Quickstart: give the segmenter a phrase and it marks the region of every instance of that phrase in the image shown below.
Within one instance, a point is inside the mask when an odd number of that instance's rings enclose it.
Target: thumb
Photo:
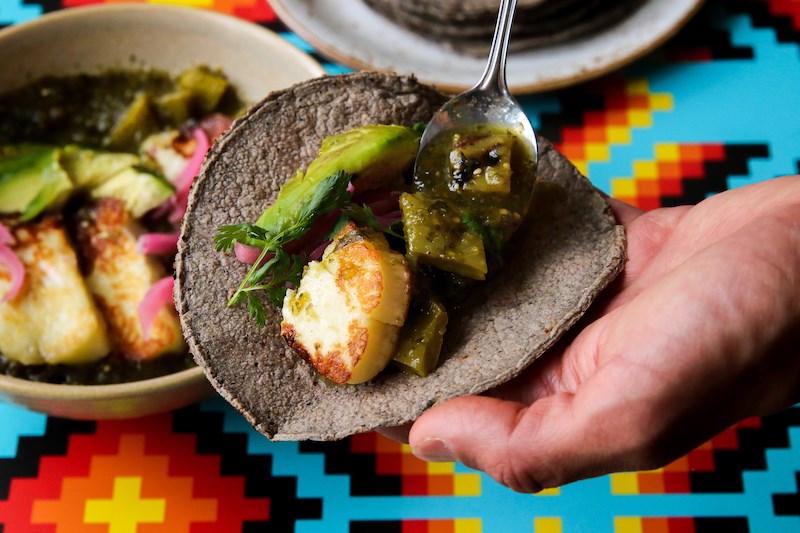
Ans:
[[[590,423],[574,406],[575,395],[562,392],[538,400],[530,405],[481,396],[460,397],[430,409],[415,422],[410,431],[409,440],[413,453],[421,459],[429,461],[459,461],[468,467],[483,471],[500,483],[518,492],[537,492],[545,488],[559,486],[569,482],[627,468],[631,455],[624,453],[626,438],[618,434],[618,423]]]

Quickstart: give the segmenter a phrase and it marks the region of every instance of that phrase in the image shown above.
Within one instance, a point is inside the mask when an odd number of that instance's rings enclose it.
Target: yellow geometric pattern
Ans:
[[[141,489],[142,481],[141,477],[118,477],[114,479],[113,496],[109,499],[86,500],[84,518],[85,523],[108,524],[108,533],[136,533],[139,523],[160,523],[164,521],[166,505],[166,500],[162,498],[147,499],[141,497]]]
[[[634,472],[626,472],[622,473],[613,474],[610,476],[611,490],[612,494],[617,495],[632,495],[639,494],[638,475]]]
[[[653,209],[661,206],[661,198],[666,197],[678,197],[684,193],[684,181],[692,179],[701,179],[704,175],[704,166],[705,162],[725,160],[725,147],[719,143],[694,144],[658,143],[655,147],[655,158],[651,160],[636,160],[632,163],[634,176],[611,178],[611,196],[644,209]]]
[[[615,517],[614,522],[614,529],[615,533],[643,533],[642,519],[638,517]]]
[[[610,149],[612,145],[622,145],[631,143],[632,130],[638,128],[647,128],[653,126],[653,114],[657,112],[670,111],[674,108],[672,95],[667,93],[651,93],[647,80],[643,79],[609,81],[610,86],[605,93],[605,108],[600,111],[587,111],[583,117],[583,125],[576,127],[567,127],[562,130],[562,142],[557,147],[584,175],[588,175],[588,167],[591,162],[604,162],[610,160]]]
[[[534,533],[562,533],[562,525],[561,518],[553,517],[538,517],[534,519]]]
[[[410,463],[418,463],[413,466],[423,465],[428,476],[451,476],[453,485],[453,496],[479,496],[481,491],[480,480],[480,474],[476,473],[455,473],[455,462],[421,462],[412,455],[410,446],[406,444],[402,444],[401,449],[404,458],[408,457]],[[404,468],[404,471],[409,471],[413,468]]]
[[[455,519],[453,525],[453,533],[482,533],[482,524],[480,519]]]

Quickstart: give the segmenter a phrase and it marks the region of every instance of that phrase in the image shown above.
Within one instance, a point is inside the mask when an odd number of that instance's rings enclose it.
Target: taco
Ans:
[[[265,329],[255,325],[244,308],[225,306],[247,269],[231,255],[215,252],[213,239],[218,227],[256,218],[275,197],[282,183],[311,162],[325,137],[367,124],[411,124],[427,121],[446,97],[412,78],[376,73],[359,73],[314,79],[274,93],[252,108],[212,149],[193,188],[181,236],[176,268],[176,303],[189,348],[213,385],[257,430],[273,440],[334,440],[378,427],[410,422],[431,406],[459,395],[479,393],[513,378],[550,347],[582,316],[596,296],[622,269],[625,258],[625,236],[602,196],[547,140],[540,139],[537,183],[529,215],[510,244],[501,273],[470,291],[462,305],[451,314],[438,368],[426,378],[390,370],[364,384],[334,387],[317,379],[314,371],[280,336],[281,311],[268,311]]]

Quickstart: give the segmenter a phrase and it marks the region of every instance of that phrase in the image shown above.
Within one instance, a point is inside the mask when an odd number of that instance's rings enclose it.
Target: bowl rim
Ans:
[[[151,13],[155,17],[167,15],[175,17],[190,18],[216,24],[223,23],[236,33],[247,32],[249,37],[260,40],[289,54],[309,73],[309,77],[325,75],[326,71],[318,61],[271,30],[256,23],[227,14],[200,7],[184,5],[144,4],[111,4],[83,5],[43,14],[34,19],[0,28],[0,44],[32,31],[45,31],[49,28],[79,19],[90,20],[111,15],[123,17],[129,14]],[[89,402],[99,400],[111,400],[139,393],[145,390],[156,388],[161,391],[180,389],[207,381],[200,365],[157,377],[121,383],[80,385],[39,382],[11,376],[0,374],[0,397],[10,397],[13,403],[19,403],[12,398],[33,398],[47,400],[77,400]]]
[[[114,384],[77,385],[40,382],[0,374],[0,393],[5,393],[17,396],[35,397],[43,399],[78,399],[87,401],[117,398],[145,389],[156,388],[160,390],[169,390],[179,388],[206,379],[201,367],[197,366],[191,368],[153,378]]]
[[[318,76],[327,74],[321,64],[309,55],[283,38],[274,31],[257,23],[228,14],[201,7],[183,5],[120,3],[122,4],[103,4],[81,5],[43,14],[34,19],[0,28],[0,44],[4,40],[14,38],[19,34],[79,19],[87,20],[87,17],[99,17],[111,14],[139,14],[144,12],[181,17],[192,17],[199,20],[228,24],[238,32],[247,32],[251,37],[265,41],[289,54],[304,67]]]

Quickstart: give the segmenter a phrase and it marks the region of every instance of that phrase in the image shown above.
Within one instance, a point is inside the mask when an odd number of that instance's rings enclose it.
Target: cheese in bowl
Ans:
[[[148,253],[174,246],[178,199],[188,193],[184,181],[176,179],[190,163],[198,167],[203,150],[195,150],[202,131],[210,144],[221,126],[201,120],[207,113],[194,114],[195,122],[183,129],[182,110],[195,106],[191,81],[222,73],[228,82],[220,103],[225,107],[233,94],[246,104],[260,100],[267,93],[324,73],[316,61],[278,35],[258,25],[210,10],[150,4],[114,4],[66,9],[0,30],[0,97],[4,98],[37,80],[72,78],[83,84],[87,77],[116,72],[162,73],[160,88],[140,97],[135,90],[119,103],[115,113],[94,113],[108,129],[87,132],[83,137],[43,138],[17,134],[60,118],[72,122],[107,100],[105,89],[92,98],[58,107],[54,113],[11,121],[6,108],[0,115],[0,136],[18,132],[2,140],[4,156],[9,146],[18,153],[35,145],[28,153],[50,169],[49,179],[35,187],[26,184],[0,217],[7,230],[4,255],[21,268],[0,268],[5,274],[0,298],[7,296],[12,284],[18,287],[17,298],[25,294],[26,284],[37,278],[36,268],[26,266],[17,247],[26,238],[24,226],[44,223],[42,229],[61,232],[85,287],[81,290],[103,321],[109,352],[93,363],[27,364],[6,357],[6,368],[0,372],[0,399],[50,415],[81,419],[127,418],[168,411],[208,397],[213,393],[203,374],[172,333],[171,288],[172,254]],[[57,317],[43,300],[34,321],[25,321],[29,328],[72,330],[69,320],[56,328]],[[120,258],[119,266],[137,273],[137,282],[120,287],[116,281],[127,277],[106,267],[116,264],[90,255],[101,250]],[[79,356],[69,350],[57,355],[68,360],[96,357],[104,344],[100,327],[90,337],[95,347]],[[169,132],[161,128],[138,130],[138,120],[119,122],[113,119],[125,115],[160,122],[169,116]],[[147,338],[117,334],[141,328],[141,318],[150,319]],[[98,296],[119,290],[121,298],[110,306],[102,305]],[[156,288],[146,309],[141,309],[142,287]],[[126,319],[120,328],[111,328],[108,309]],[[169,199],[163,213],[149,207],[165,195]],[[14,340],[35,347],[41,360],[45,355],[28,336]],[[68,93],[53,90],[41,96],[51,100]],[[102,140],[119,123],[113,142]],[[78,240],[80,224],[84,224],[84,243]],[[220,109],[225,114],[236,112],[236,106]],[[125,216],[120,218],[119,204],[124,204]],[[13,116],[26,114],[22,105]],[[162,215],[158,224],[152,215]],[[121,239],[107,238],[112,233]]]
[[[0,124],[0,223],[3,236],[0,277],[0,371],[11,376],[48,383],[93,385],[129,382],[169,374],[192,366],[172,302],[172,264],[188,190],[211,143],[227,128],[242,105],[224,73],[200,66],[185,70],[175,77],[157,70],[116,70],[98,74],[43,78],[0,97],[0,110],[7,119]]]

